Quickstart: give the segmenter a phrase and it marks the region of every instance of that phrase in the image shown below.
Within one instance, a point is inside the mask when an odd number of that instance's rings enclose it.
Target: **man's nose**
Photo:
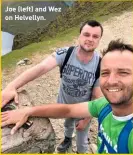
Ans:
[[[91,36],[89,36],[88,39],[89,41],[93,41],[93,37]]]
[[[111,73],[108,79],[108,83],[110,84],[114,84],[118,83],[118,77],[113,73]]]

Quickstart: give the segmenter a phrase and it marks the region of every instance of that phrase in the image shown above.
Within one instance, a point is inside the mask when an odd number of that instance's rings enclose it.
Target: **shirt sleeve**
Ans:
[[[63,47],[65,48],[60,48],[55,51],[56,53],[56,59],[58,66],[62,66],[63,63],[67,52],[69,47]]]
[[[91,101],[88,102],[89,113],[90,111],[91,116],[96,117],[98,117],[99,114],[104,107],[109,103],[105,97],[102,97],[95,100]]]

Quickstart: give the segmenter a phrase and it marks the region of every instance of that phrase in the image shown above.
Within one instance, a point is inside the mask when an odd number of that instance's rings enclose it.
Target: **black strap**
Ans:
[[[95,74],[95,78],[92,88],[92,90],[96,81],[100,76],[100,67],[101,57],[99,57],[99,61],[97,67]]]
[[[69,48],[65,57],[63,64],[60,69],[60,78],[62,78],[62,73],[64,68],[67,63],[72,52],[74,48],[74,46],[73,46],[69,47]]]
[[[100,76],[100,69],[101,57],[99,57],[99,61],[97,67],[95,74],[95,79],[93,83],[91,91],[90,100],[92,99],[92,94],[95,83]]]

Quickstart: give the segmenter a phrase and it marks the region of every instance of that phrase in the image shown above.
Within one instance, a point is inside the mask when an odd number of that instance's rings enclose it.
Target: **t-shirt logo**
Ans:
[[[91,87],[93,83],[94,77],[94,73],[90,72],[89,72],[78,67],[73,65],[68,64],[66,65],[65,66],[63,70],[62,76],[63,82],[63,89],[65,93],[73,97],[82,97],[86,95],[87,95],[87,94],[89,87]]]

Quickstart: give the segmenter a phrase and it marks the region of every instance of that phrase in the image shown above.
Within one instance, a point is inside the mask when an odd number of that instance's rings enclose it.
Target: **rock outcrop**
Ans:
[[[27,125],[30,121],[31,125],[29,126],[26,125],[22,127],[13,135],[10,134],[10,133],[12,126],[12,125],[7,126],[3,128],[2,129],[2,153],[50,153],[54,152],[55,146],[55,133],[49,119],[37,117],[32,117],[34,118],[29,118]],[[23,91],[19,93],[19,99],[20,103],[18,107],[19,108],[23,108],[23,107],[31,105],[28,95],[29,94],[25,91]],[[8,104],[7,105],[8,110],[15,108],[14,103],[13,101]]]

